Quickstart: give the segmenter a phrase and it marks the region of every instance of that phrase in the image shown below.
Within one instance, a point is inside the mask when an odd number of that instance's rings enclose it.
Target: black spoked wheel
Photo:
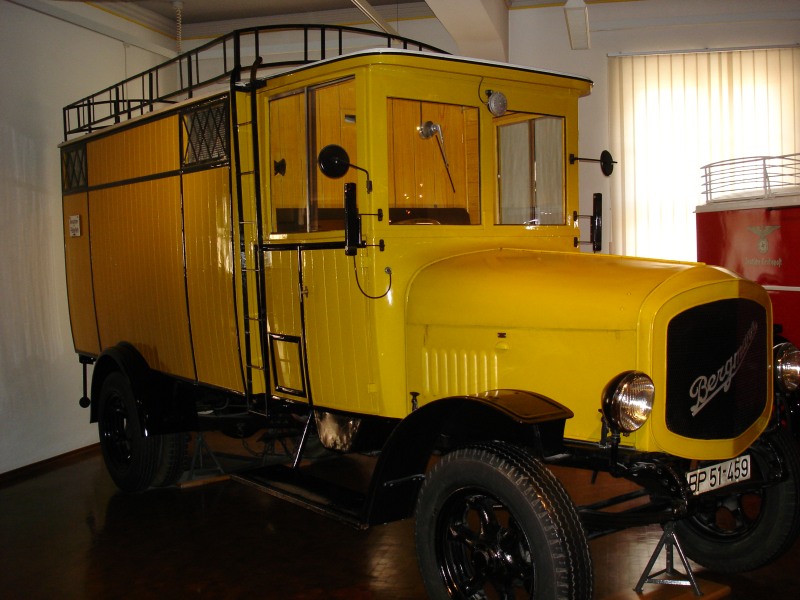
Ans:
[[[800,531],[800,453],[794,440],[784,431],[779,431],[759,441],[754,449],[750,451],[755,477],[762,478],[770,469],[770,462],[778,462],[787,475],[783,481],[705,498],[700,496],[700,508],[696,514],[676,524],[676,531],[686,554],[695,561],[715,571],[732,573],[756,569],[773,561],[793,543]]]
[[[506,444],[494,443],[462,449],[447,455],[432,469],[420,494],[417,512],[416,539],[421,572],[429,595],[434,598],[506,599],[528,598],[545,599],[582,599],[591,597],[592,579],[590,558],[584,534],[574,507],[560,484],[546,468],[523,450]]]
[[[495,498],[484,491],[472,488],[463,490],[449,498],[441,513],[438,537],[437,552],[441,562],[441,572],[450,589],[460,589],[468,597],[480,596],[490,590],[500,598],[530,598],[534,587],[535,576],[529,541],[508,508]]]
[[[98,413],[98,426],[100,443],[107,470],[118,487],[124,491],[141,491],[153,485],[160,462],[161,454],[161,440],[156,436],[143,436],[135,399],[130,383],[125,375],[119,372],[113,372],[107,376],[103,383],[99,400]]]

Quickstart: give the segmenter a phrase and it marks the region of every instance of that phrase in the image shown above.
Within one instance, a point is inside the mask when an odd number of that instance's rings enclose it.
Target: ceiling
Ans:
[[[403,20],[435,18],[447,32],[455,45],[453,49],[462,55],[493,60],[508,61],[509,9],[542,6],[558,7],[565,5],[566,0],[231,0],[108,0],[53,2],[38,0],[15,0],[23,4],[35,5],[38,10],[52,11],[54,5],[95,6],[108,2],[108,12],[135,23],[143,24],[148,30],[177,40],[177,51],[181,50],[183,40],[210,39],[237,29],[254,25],[310,23],[335,25],[371,23],[387,33],[398,34],[396,29]],[[100,32],[109,34],[125,42],[165,55],[165,48],[157,41],[131,39],[132,35],[104,23],[96,16],[104,11],[95,11],[95,15],[85,19],[86,12],[57,9],[58,16]],[[572,49],[588,48],[588,19],[585,11],[576,28],[566,19]],[[569,0],[569,4],[576,4],[584,12],[588,4],[631,1],[627,0],[584,0]]]
[[[557,5],[565,3],[551,0],[412,0],[237,0],[231,3],[215,0],[129,0],[121,6],[132,6],[158,16],[165,22],[173,21],[186,38],[207,36],[211,33],[220,36],[220,28],[229,29],[227,23],[235,22],[238,29],[250,20],[260,19],[259,24],[285,24],[303,22],[324,22],[330,24],[347,24],[367,19],[384,31],[395,34],[397,24],[405,19],[435,17],[449,33],[461,54],[496,60],[508,60],[508,9],[519,6]]]
[[[277,16],[350,9],[354,7],[353,1],[348,0],[239,0],[224,2],[217,0],[182,0],[181,14],[183,23],[190,24],[237,19]],[[172,0],[131,0],[140,6],[163,16],[173,18],[176,11]],[[396,6],[420,3],[421,0],[368,0],[373,7]]]

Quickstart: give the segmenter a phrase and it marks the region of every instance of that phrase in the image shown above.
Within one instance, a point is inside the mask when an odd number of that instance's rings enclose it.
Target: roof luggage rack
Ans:
[[[445,53],[441,49],[407,38],[376,31],[344,26],[316,25],[280,25],[240,29],[177,56],[159,65],[63,107],[64,141],[73,136],[87,134],[192,97],[198,89],[239,81],[241,73],[257,65],[253,72],[265,69],[278,69],[304,65],[374,47]]]

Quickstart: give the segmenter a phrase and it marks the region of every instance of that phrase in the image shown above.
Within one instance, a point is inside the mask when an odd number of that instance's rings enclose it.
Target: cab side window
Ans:
[[[335,180],[324,177],[316,167],[316,156],[324,146],[334,144],[344,147],[353,163],[357,164],[358,159],[356,137],[355,80],[346,80],[300,90],[294,93],[271,99],[269,104],[270,138],[270,157],[269,161],[273,218],[272,233],[291,233],[342,230],[344,221],[343,200],[343,180]]]

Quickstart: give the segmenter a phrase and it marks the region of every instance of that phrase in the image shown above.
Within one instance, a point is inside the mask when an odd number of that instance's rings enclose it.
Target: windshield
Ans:
[[[480,192],[478,126],[478,111],[476,107],[390,98],[387,109],[388,117],[390,177],[389,219],[392,225],[427,224],[471,225],[480,223]]]

